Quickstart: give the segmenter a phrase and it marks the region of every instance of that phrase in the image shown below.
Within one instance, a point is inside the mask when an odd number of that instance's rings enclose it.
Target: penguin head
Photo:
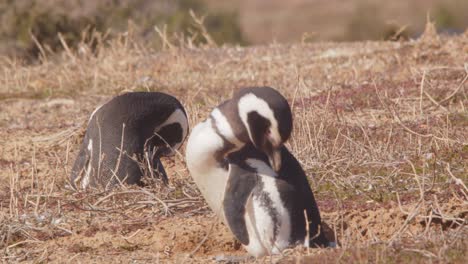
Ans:
[[[156,157],[169,156],[173,156],[181,145],[187,136],[188,132],[188,122],[185,111],[182,109],[176,109],[154,132],[155,136],[153,136],[151,144],[156,147]]]
[[[256,87],[252,88],[246,88],[233,95],[237,102],[238,113],[247,133],[249,142],[245,143],[251,143],[258,149],[265,153],[268,157],[270,164],[275,171],[279,171],[281,167],[281,147],[290,137],[292,130],[292,116],[290,107],[287,101],[279,92],[272,88],[268,87]]]

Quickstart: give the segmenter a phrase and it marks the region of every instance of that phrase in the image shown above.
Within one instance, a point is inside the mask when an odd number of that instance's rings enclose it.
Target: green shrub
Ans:
[[[83,29],[90,28],[102,32],[110,29],[111,33],[127,31],[129,21],[133,21],[136,26],[135,33],[158,46],[158,41],[154,33],[154,26],[166,24],[170,34],[177,32],[188,34],[194,30],[193,20],[189,14],[190,9],[198,15],[207,15],[204,25],[217,44],[232,43],[245,44],[238,22],[238,15],[234,13],[217,12],[211,14],[201,0],[158,1],[148,0],[116,0],[101,2],[93,9],[84,14],[77,15],[73,8],[56,5],[44,5],[38,0],[27,0],[18,2],[13,0],[4,0],[0,5],[1,24],[0,29],[0,42],[5,43],[14,43],[15,48],[20,50],[20,55],[32,58],[38,58],[40,51],[33,39],[32,35],[49,51],[55,52],[63,48],[57,34],[60,32],[69,46],[75,46],[80,42]],[[86,4],[86,0],[67,2],[77,9],[81,9],[81,5]],[[204,38],[195,39],[196,43],[203,42]]]

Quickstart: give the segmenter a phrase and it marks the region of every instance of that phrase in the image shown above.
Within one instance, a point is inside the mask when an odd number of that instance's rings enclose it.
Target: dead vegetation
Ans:
[[[382,42],[299,44],[241,48],[235,47],[195,46],[189,36],[168,37],[162,29],[157,29],[165,45],[162,51],[151,50],[128,32],[115,40],[96,33],[85,35],[79,49],[70,48],[63,42],[65,52],[54,58],[44,55],[40,64],[30,66],[8,58],[1,58],[0,97],[0,245],[2,262],[131,262],[190,262],[213,261],[215,256],[245,254],[228,230],[211,215],[188,174],[181,154],[173,160],[163,160],[170,178],[170,186],[164,189],[157,181],[146,188],[123,187],[107,192],[74,192],[66,188],[68,175],[80,143],[88,116],[98,104],[119,93],[138,90],[161,91],[176,95],[186,107],[192,125],[203,119],[214,106],[243,86],[268,85],[279,89],[290,101],[295,117],[293,137],[288,144],[308,174],[325,221],[334,232],[339,243],[338,249],[293,249],[270,259],[282,263],[330,261],[335,262],[440,262],[465,263],[467,259],[468,139],[467,124],[468,32],[454,37],[442,37],[433,32],[430,25],[421,39],[404,42]],[[87,47],[99,43],[94,53]],[[268,262],[268,258],[249,262]]]

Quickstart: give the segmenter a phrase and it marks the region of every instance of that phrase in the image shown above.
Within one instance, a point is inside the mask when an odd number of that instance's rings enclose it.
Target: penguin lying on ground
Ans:
[[[321,229],[321,221],[320,214],[306,176],[299,163],[283,144],[290,136],[292,129],[292,115],[289,105],[284,97],[271,87],[244,88],[236,93],[231,100],[226,101],[212,111],[209,118],[195,127],[189,137],[186,152],[187,165],[191,175],[211,209],[226,222],[230,229],[251,255],[256,257],[279,253],[284,249],[299,244],[310,246],[324,246],[328,243]]]
[[[71,184],[75,188],[101,187],[108,188],[118,183],[137,184],[142,184],[143,168],[149,168],[149,175],[159,174],[165,183],[167,183],[167,175],[160,161],[160,157],[173,155],[175,150],[179,148],[188,133],[188,122],[185,110],[179,101],[172,96],[158,92],[134,92],[117,96],[95,110],[91,115],[83,141],[70,175]]]

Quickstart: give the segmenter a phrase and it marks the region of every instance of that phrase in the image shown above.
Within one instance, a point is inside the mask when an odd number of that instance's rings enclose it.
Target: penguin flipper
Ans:
[[[257,178],[256,173],[245,169],[233,163],[230,163],[228,180],[223,201],[223,208],[226,220],[229,227],[235,236],[242,244],[247,245],[249,244],[249,236],[244,218],[246,204],[256,184]]]

